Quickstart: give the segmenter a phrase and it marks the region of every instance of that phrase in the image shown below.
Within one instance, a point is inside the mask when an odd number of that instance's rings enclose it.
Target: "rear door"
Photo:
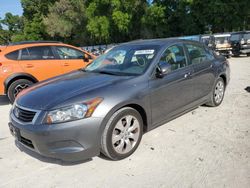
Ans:
[[[83,51],[79,50],[66,46],[54,46],[54,50],[58,57],[62,67],[63,72],[65,73],[82,68],[86,67],[86,65],[88,65],[91,60],[91,56],[88,56],[90,55],[84,53]],[[86,60],[87,58],[88,60],[88,61]]]
[[[215,61],[215,59],[213,55],[209,53],[209,51],[202,45],[201,45],[194,43],[186,43],[185,45],[187,53],[189,57],[189,64],[192,65],[194,71],[193,76],[194,86],[194,90],[195,100],[199,101],[198,100],[206,96],[211,92],[214,81],[213,65],[213,61]]]
[[[19,62],[21,66],[24,71],[25,72],[30,74],[37,78],[39,81],[59,75],[63,73],[61,68],[60,61],[56,59],[51,47],[52,46],[36,46],[34,47],[30,47],[21,49],[21,53],[19,58]]]

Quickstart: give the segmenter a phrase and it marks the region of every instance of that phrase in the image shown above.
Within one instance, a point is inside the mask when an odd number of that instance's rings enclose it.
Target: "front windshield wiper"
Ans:
[[[102,74],[115,75],[117,76],[121,74],[113,73],[115,72],[103,71],[93,71],[91,72]]]
[[[115,75],[119,75],[116,73],[105,71],[96,71],[92,70],[94,71],[89,71],[84,68],[79,69],[84,72],[88,72],[97,73],[104,74]]]
[[[95,70],[92,70],[90,71],[83,68],[79,70],[82,70],[80,71],[92,73],[105,74],[119,76],[137,76],[135,74],[131,74],[131,75],[127,73],[119,72],[113,72],[102,70],[97,70],[99,71]]]

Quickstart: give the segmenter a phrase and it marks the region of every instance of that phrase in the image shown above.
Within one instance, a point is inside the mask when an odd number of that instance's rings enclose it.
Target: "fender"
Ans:
[[[28,79],[34,82],[38,82],[38,79],[37,79],[33,76],[31,74],[25,73],[19,72],[21,73],[16,73],[11,75],[8,77],[7,78],[4,82],[4,92],[6,95],[7,91],[7,90],[11,82],[11,81],[15,80],[19,79],[17,78],[24,79],[22,78]]]
[[[146,133],[149,129],[150,131],[151,117],[150,113],[147,109],[147,107],[140,102],[135,100],[130,100],[132,101],[124,101],[118,104],[113,107],[112,108],[105,117],[104,117],[100,126],[100,129],[98,135],[96,139],[98,140],[98,147],[100,147],[101,141],[101,137],[104,129],[111,116],[118,110],[124,107],[129,106],[137,105],[138,106],[145,112],[146,118],[145,120],[144,118],[144,123],[146,124],[144,128],[145,128],[144,133]]]

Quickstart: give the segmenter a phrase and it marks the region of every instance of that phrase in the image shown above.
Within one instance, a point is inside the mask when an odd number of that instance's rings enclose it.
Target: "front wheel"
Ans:
[[[211,107],[219,106],[222,102],[224,97],[225,89],[225,84],[224,80],[220,77],[216,82],[212,92],[211,98],[209,103],[206,104],[209,106],[213,106]]]
[[[112,160],[120,160],[125,158],[131,155],[137,148],[141,140],[143,131],[143,123],[141,115],[134,109],[129,107],[127,107],[119,110],[112,115],[107,124],[102,135],[101,146],[102,153]]]
[[[27,88],[33,84],[35,84],[31,81],[26,79],[21,79],[17,80],[12,83],[11,84],[8,89],[7,94],[9,99],[12,104],[13,104],[16,97],[23,89]]]

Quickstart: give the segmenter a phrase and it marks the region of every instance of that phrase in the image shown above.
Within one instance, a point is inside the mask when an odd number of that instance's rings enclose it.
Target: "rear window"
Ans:
[[[18,59],[19,50],[17,50],[12,52],[11,52],[5,55],[7,59],[16,60]]]
[[[247,33],[243,35],[243,38],[246,40],[250,39],[250,33]]]

